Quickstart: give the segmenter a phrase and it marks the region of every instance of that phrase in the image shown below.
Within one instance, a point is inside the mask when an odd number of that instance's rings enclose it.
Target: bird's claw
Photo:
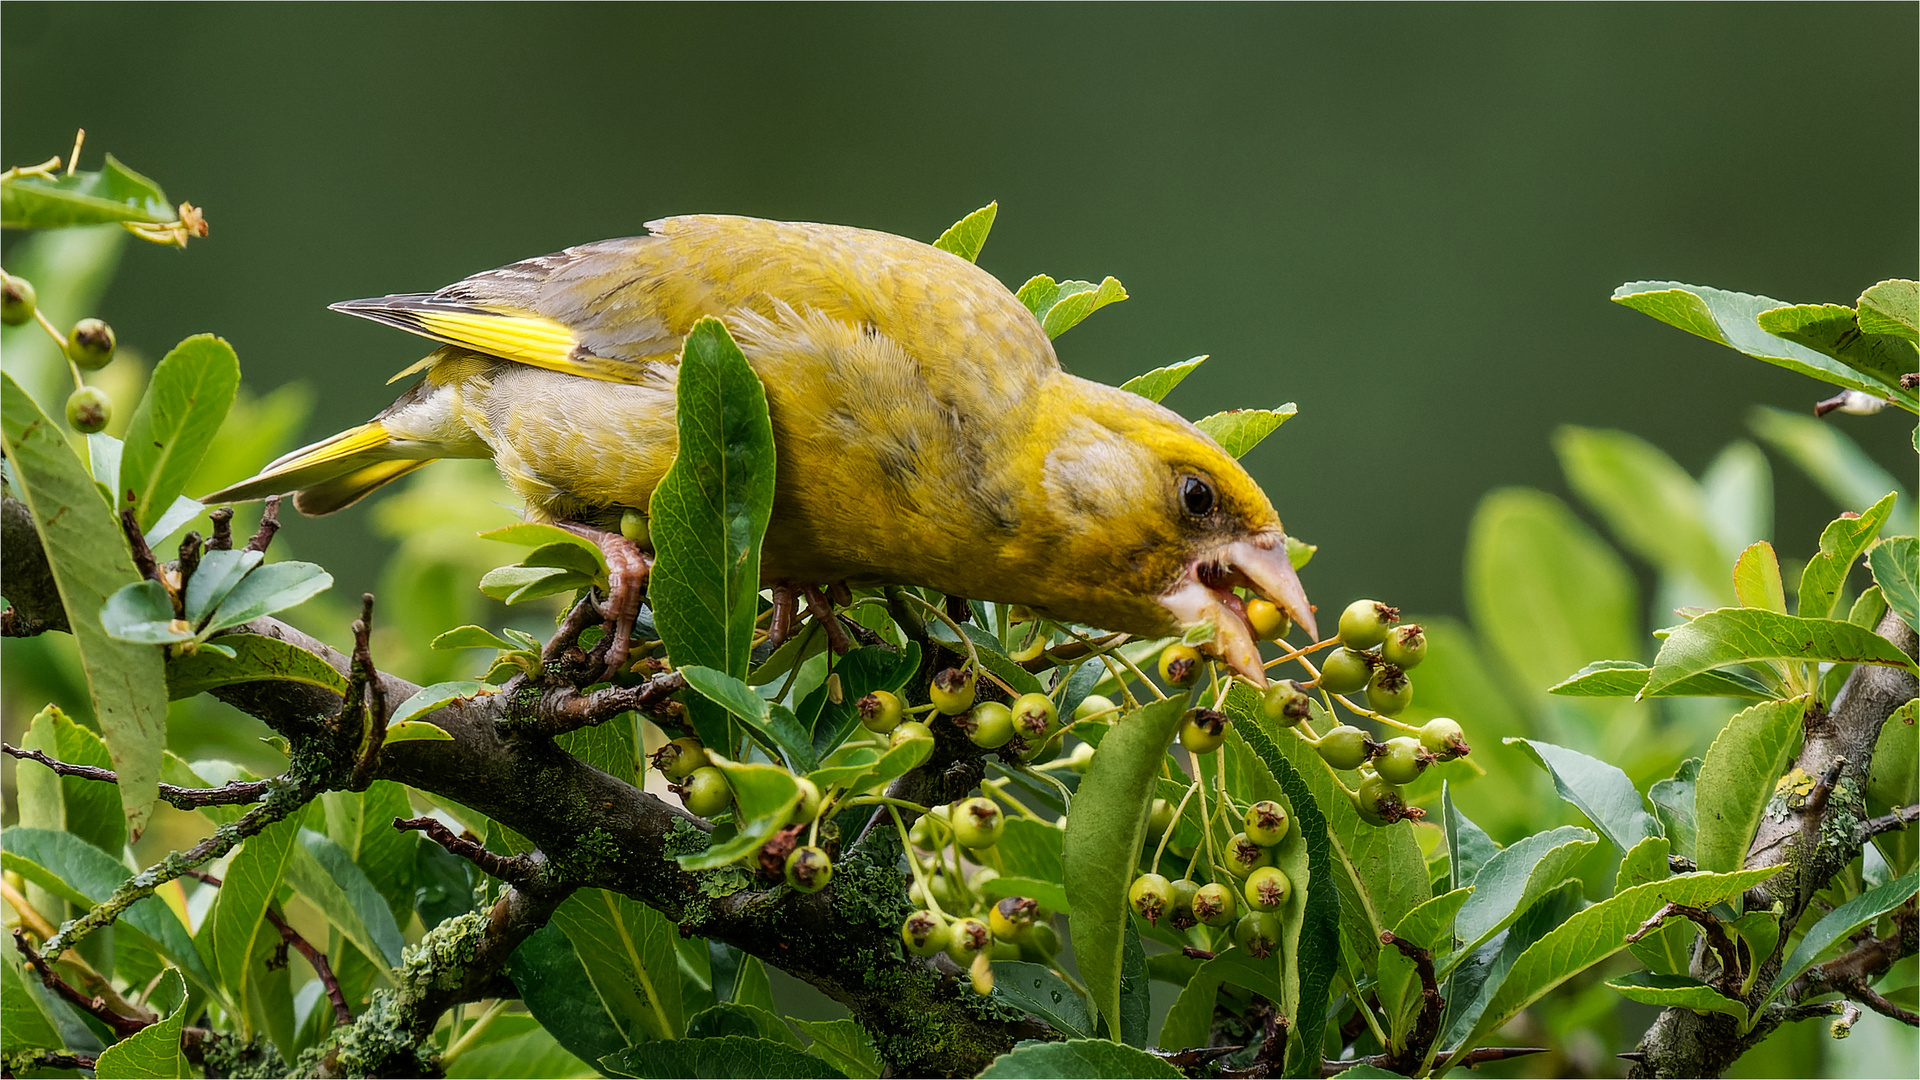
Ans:
[[[562,527],[594,543],[606,560],[609,573],[608,594],[599,607],[606,625],[604,677],[610,678],[624,669],[629,653],[632,633],[653,563],[652,557],[622,534],[575,523],[562,523]]]

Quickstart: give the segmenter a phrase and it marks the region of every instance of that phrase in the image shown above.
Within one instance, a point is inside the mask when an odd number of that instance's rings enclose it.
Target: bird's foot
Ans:
[[[807,587],[803,593],[809,613],[821,626],[827,635],[829,646],[835,655],[843,655],[852,649],[851,642],[835,611],[833,602],[817,587]],[[852,599],[843,582],[833,587],[835,591],[843,594]]]
[[[792,637],[798,609],[798,595],[793,584],[785,579],[774,582],[771,588],[772,604],[767,643],[769,649],[777,649]]]
[[[606,677],[612,677],[624,668],[629,653],[631,636],[653,562],[653,558],[620,533],[571,522],[560,522],[561,527],[594,543],[606,560],[609,572],[608,596],[600,608],[606,625],[606,639],[603,643],[606,660]]]

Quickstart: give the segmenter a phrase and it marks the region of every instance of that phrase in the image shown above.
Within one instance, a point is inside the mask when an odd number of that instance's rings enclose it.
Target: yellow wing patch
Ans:
[[[577,341],[572,331],[560,322],[536,315],[468,310],[414,310],[406,313],[427,336],[506,359],[552,370],[566,370],[575,365],[574,351]]]

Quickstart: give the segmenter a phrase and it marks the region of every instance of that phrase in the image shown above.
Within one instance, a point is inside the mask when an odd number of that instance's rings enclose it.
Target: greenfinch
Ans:
[[[475,275],[437,291],[341,303],[333,306],[443,343],[410,371],[425,375],[371,421],[290,454],[203,502],[243,501],[291,491],[302,513],[329,514],[437,458],[491,458],[532,518],[580,528],[615,554],[623,515],[642,512],[676,454],[675,387],[681,341],[701,317],[720,317],[765,386],[778,460],[775,501],[761,556],[763,582],[787,586],[909,584],[979,600],[1022,605],[1051,619],[1158,637],[1212,624],[1209,652],[1258,685],[1266,683],[1257,644],[1234,587],[1251,588],[1314,633],[1313,611],[1289,560],[1281,522],[1268,498],[1235,459],[1185,419],[1145,398],[1066,373],[1037,318],[1000,282],[965,259],[911,239],[856,228],[725,216],[682,216],[648,223],[648,235],[582,245]],[[644,552],[612,563],[628,590],[644,577]]]

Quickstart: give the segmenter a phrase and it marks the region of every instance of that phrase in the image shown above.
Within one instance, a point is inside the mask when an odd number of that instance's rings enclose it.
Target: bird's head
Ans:
[[[1180,633],[1208,623],[1215,629],[1206,650],[1257,685],[1266,684],[1257,642],[1233,587],[1246,587],[1278,606],[1311,634],[1318,636],[1312,608],[1291,563],[1281,522],[1268,498],[1240,464],[1202,431],[1172,412],[1139,396],[1062,374],[1043,394],[1044,404],[1029,432],[1045,443],[1030,490],[1044,503],[1045,539],[1055,577],[1071,587],[1070,598],[1047,606],[1053,616],[1144,634]]]

